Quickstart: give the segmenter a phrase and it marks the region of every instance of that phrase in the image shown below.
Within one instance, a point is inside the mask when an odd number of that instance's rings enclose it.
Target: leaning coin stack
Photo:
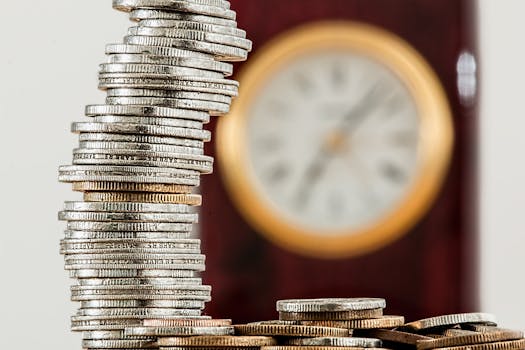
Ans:
[[[365,335],[381,339],[385,345],[392,349],[431,350],[512,350],[525,349],[524,332],[498,328],[493,315],[482,313],[464,313],[434,317],[408,323],[394,330],[379,329],[363,331]]]
[[[197,274],[205,269],[205,257],[200,252],[200,240],[193,238],[192,228],[199,218],[192,208],[201,204],[201,197],[193,192],[200,182],[200,174],[212,172],[213,158],[204,155],[204,143],[210,140],[210,132],[202,129],[212,115],[221,115],[228,112],[232,98],[237,95],[238,83],[225,78],[233,73],[232,61],[245,60],[252,46],[244,31],[237,28],[235,13],[227,0],[113,0],[113,7],[129,13],[135,24],[129,31],[122,44],[109,44],[106,49],[108,61],[100,66],[99,88],[107,92],[105,104],[86,106],[86,115],[90,121],[73,123],[72,131],[79,134],[79,147],[73,151],[73,165],[59,168],[59,180],[73,184],[73,189],[84,193],[83,201],[67,202],[59,217],[67,222],[65,238],[61,243],[61,251],[65,256],[66,268],[79,283],[72,287],[72,300],[81,302],[79,311],[72,319],[72,330],[83,332],[83,347],[87,349],[133,349],[157,347],[156,336],[162,332],[173,335],[186,332],[190,335],[227,335],[234,331],[231,327],[202,315],[205,303],[210,300],[211,288],[203,285]],[[146,326],[144,319],[172,322],[156,327],[157,331],[139,329]]]

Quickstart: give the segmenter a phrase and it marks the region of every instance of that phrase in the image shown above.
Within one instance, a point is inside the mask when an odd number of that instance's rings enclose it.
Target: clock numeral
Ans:
[[[334,89],[340,89],[345,85],[347,76],[346,78],[345,72],[342,65],[339,63],[334,63],[331,67],[331,82]]]
[[[407,177],[405,173],[401,168],[394,164],[390,162],[386,162],[386,163],[381,164],[380,169],[381,172],[384,177],[388,179],[392,182],[398,183],[402,183],[406,181]]]
[[[314,89],[314,86],[307,76],[301,73],[297,73],[294,77],[294,81],[297,86],[302,93],[309,96]]]
[[[334,192],[332,192],[329,196],[327,202],[327,209],[329,214],[331,215],[332,219],[337,219],[341,218],[342,214],[343,214],[345,202],[340,193]]]
[[[280,183],[286,179],[290,174],[290,169],[286,164],[282,163],[279,163],[271,167],[267,174],[267,181],[272,184],[275,184]]]

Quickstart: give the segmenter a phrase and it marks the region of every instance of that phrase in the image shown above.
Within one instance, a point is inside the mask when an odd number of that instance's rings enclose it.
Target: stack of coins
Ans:
[[[353,330],[348,322],[364,321],[374,317],[380,317],[386,304],[385,299],[369,298],[352,298],[348,299],[314,299],[282,300],[277,302],[277,310],[280,316],[280,320],[258,322],[235,326],[236,335],[259,335],[276,337],[279,345],[263,347],[263,350],[320,350],[349,349],[380,348],[382,344],[381,340],[370,337],[352,337]]]
[[[106,49],[108,61],[100,66],[99,88],[108,92],[105,104],[86,106],[86,115],[90,121],[73,123],[72,131],[79,134],[79,147],[73,151],[73,165],[59,168],[59,180],[73,184],[73,190],[83,192],[83,201],[67,202],[59,217],[67,222],[65,237],[61,244],[67,271],[79,282],[72,287],[72,300],[81,302],[79,311],[72,319],[72,330],[83,332],[83,348],[88,349],[135,349],[157,347],[157,336],[163,332],[169,335],[229,335],[234,333],[230,323],[201,316],[206,302],[211,299],[211,287],[203,285],[197,274],[205,269],[205,258],[200,251],[200,240],[193,238],[192,227],[199,219],[193,208],[201,204],[201,196],[193,193],[200,182],[200,175],[212,172],[213,158],[204,155],[204,144],[212,135],[202,127],[210,120],[210,115],[221,115],[228,112],[232,98],[237,95],[238,83],[225,78],[233,73],[232,61],[245,60],[252,46],[245,32],[237,28],[234,12],[226,0],[113,0],[113,7],[129,13],[134,22],[122,44],[109,44]],[[146,326],[144,319],[162,322],[157,326]]]
[[[525,349],[524,332],[498,328],[493,315],[484,313],[464,313],[434,317],[408,323],[394,330],[379,329],[363,331],[364,334],[382,339],[385,345],[392,349],[433,350],[511,350]]]

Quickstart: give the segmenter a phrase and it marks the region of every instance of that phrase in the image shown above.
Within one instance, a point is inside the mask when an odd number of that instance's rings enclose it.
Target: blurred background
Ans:
[[[397,0],[393,1],[281,0],[232,0],[240,27],[247,30],[256,47],[251,60],[240,66],[242,90],[230,119],[218,125],[215,144],[207,150],[217,156],[216,174],[205,179],[202,187],[205,197],[200,230],[208,259],[205,279],[215,288],[208,312],[217,317],[231,317],[238,321],[273,318],[274,302],[278,298],[363,295],[387,297],[389,313],[404,313],[409,319],[441,313],[480,310],[495,313],[503,326],[525,329],[525,283],[522,277],[525,222],[522,217],[525,170],[520,153],[524,148],[521,87],[525,49],[522,44],[524,1]],[[128,26],[126,15],[111,10],[109,2],[96,2],[81,6],[75,2],[58,0],[38,3],[12,2],[2,22],[0,113],[2,124],[0,177],[2,184],[0,255],[2,315],[0,322],[3,345],[67,349],[78,346],[78,335],[69,333],[69,318],[76,306],[69,301],[69,284],[57,246],[64,226],[55,219],[63,201],[79,197],[56,180],[58,165],[69,163],[76,138],[69,133],[69,123],[82,118],[84,105],[102,101],[103,94],[97,90],[97,65],[104,61],[104,44],[120,41]],[[365,120],[359,125],[338,124],[357,109],[379,118],[382,114],[398,116],[381,124]],[[320,20],[368,23],[371,27],[329,26],[337,40],[325,40],[322,28],[311,24]],[[372,201],[364,208],[354,204],[359,195]],[[395,145],[366,143],[391,137]],[[376,88],[375,81],[390,87],[387,91]],[[378,190],[379,194],[357,190],[369,187]],[[301,25],[310,25],[306,30],[289,32]],[[364,154],[365,161],[356,161],[356,154]],[[334,115],[326,122],[319,114]],[[339,130],[352,129],[351,137]],[[281,116],[268,123],[270,116]]]

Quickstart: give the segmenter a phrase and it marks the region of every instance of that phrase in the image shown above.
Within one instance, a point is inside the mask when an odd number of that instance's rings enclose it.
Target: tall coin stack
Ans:
[[[235,13],[226,0],[113,0],[113,8],[129,13],[136,25],[130,28],[123,44],[109,44],[106,49],[108,61],[100,66],[99,88],[108,92],[105,104],[86,106],[86,115],[90,121],[73,123],[72,131],[79,134],[79,147],[73,151],[73,165],[59,167],[59,181],[73,183],[73,189],[84,193],[84,201],[66,203],[58,218],[67,221],[65,236],[61,243],[61,253],[65,255],[66,270],[79,282],[72,287],[72,300],[81,302],[79,311],[72,319],[72,330],[83,332],[83,349],[136,349],[157,347],[155,334],[141,334],[140,327],[156,324],[171,326],[170,334],[205,335],[224,335],[234,333],[229,321],[211,320],[202,314],[205,303],[211,299],[211,287],[203,285],[198,275],[205,267],[205,256],[200,253],[200,240],[192,237],[192,226],[199,220],[192,208],[201,204],[201,197],[193,192],[200,182],[200,174],[212,172],[213,158],[204,155],[204,142],[210,141],[211,133],[202,129],[212,115],[221,115],[228,112],[232,98],[238,94],[238,82],[226,79],[234,71],[231,62],[245,60],[252,46],[245,32],[237,28]]]

